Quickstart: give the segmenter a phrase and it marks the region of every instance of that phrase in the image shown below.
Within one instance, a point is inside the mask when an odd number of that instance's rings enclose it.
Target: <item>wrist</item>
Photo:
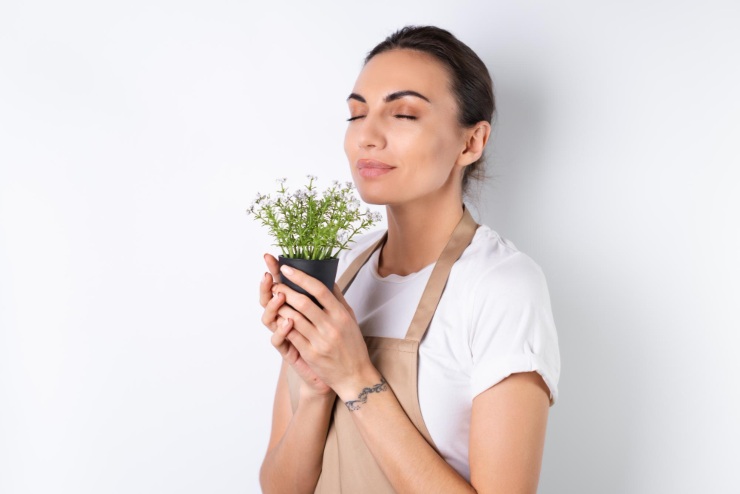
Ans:
[[[345,403],[359,399],[361,395],[366,388],[371,388],[385,382],[382,375],[373,365],[355,375],[340,387],[335,390],[340,399]]]
[[[299,398],[299,402],[322,404],[331,404],[335,401],[337,394],[332,390],[330,388],[328,392],[318,392],[311,387],[305,384],[300,387]]]

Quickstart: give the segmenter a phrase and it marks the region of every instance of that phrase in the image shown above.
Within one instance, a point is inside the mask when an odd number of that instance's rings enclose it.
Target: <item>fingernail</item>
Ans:
[[[294,270],[290,267],[286,265],[284,265],[280,268],[283,273],[289,276],[294,274]]]
[[[286,328],[288,327],[290,323],[290,319],[288,319],[286,318],[283,322],[282,324],[284,328]]]
[[[264,282],[267,280],[270,275],[268,274],[270,273],[265,272],[265,274],[263,276],[261,281]]]

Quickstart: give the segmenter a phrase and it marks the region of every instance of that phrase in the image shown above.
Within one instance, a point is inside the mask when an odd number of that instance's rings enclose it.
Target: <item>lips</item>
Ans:
[[[369,178],[381,176],[392,171],[395,167],[376,160],[364,159],[357,160],[357,166],[360,176],[365,178]]]

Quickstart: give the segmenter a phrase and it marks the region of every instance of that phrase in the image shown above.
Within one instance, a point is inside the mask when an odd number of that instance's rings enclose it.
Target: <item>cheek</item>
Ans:
[[[434,149],[434,153],[438,160],[445,164],[448,168],[452,168],[460,153],[464,148],[463,136],[459,135],[456,128],[448,128],[446,132],[441,133],[437,135],[435,140],[431,147]]]
[[[358,140],[357,131],[353,129],[352,124],[345,130],[344,145],[344,151],[351,165],[359,156],[357,155],[362,151],[358,145]]]
[[[454,163],[456,155],[456,143],[448,136],[437,132],[426,135],[421,141],[410,147],[410,151],[414,156],[414,161],[425,168],[431,175],[435,175],[443,173],[448,174]]]

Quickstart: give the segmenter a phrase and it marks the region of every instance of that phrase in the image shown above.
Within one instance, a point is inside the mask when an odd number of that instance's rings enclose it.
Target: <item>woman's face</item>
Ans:
[[[460,194],[462,167],[469,162],[457,163],[465,144],[464,130],[457,122],[457,103],[449,87],[449,77],[443,66],[429,54],[404,49],[384,52],[372,58],[363,68],[348,99],[350,118],[345,137],[345,150],[359,194],[366,203],[396,205],[418,200],[436,200],[440,194]],[[403,95],[408,91],[419,93]]]

